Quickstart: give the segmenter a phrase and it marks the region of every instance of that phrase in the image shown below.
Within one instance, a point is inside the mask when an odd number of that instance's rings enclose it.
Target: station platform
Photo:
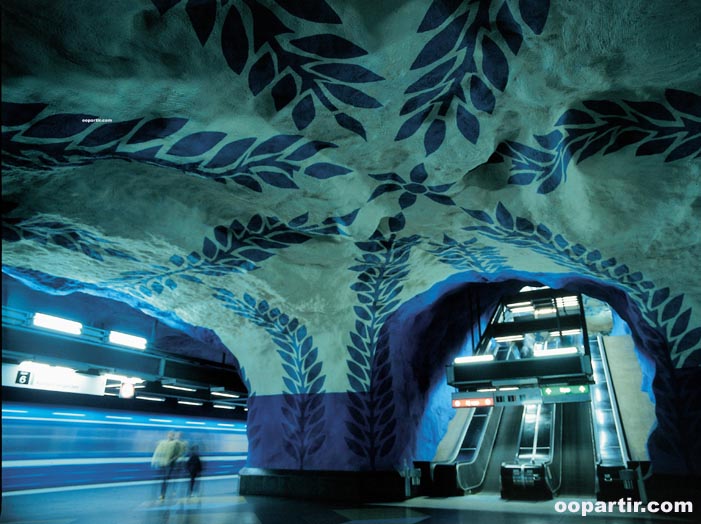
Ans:
[[[555,511],[555,501],[526,502],[522,501],[504,501],[495,494],[440,498],[418,497],[395,503],[351,504],[342,502],[338,504],[280,498],[238,495],[238,476],[201,479],[198,496],[188,497],[186,483],[182,480],[174,481],[169,487],[165,500],[159,501],[159,483],[145,482],[3,493],[0,522],[10,524],[316,524],[437,524],[568,523],[583,522],[581,514]],[[690,522],[691,515],[653,516],[649,514],[613,512],[587,515],[587,520],[609,524],[623,523]]]

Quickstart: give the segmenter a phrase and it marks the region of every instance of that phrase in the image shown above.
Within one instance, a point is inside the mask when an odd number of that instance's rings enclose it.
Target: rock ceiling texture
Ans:
[[[259,0],[45,1],[3,1],[2,151],[3,155],[3,271],[37,289],[60,294],[79,291],[123,301],[159,317],[214,331],[236,357],[250,392],[249,443],[252,466],[334,469],[388,468],[434,450],[440,427],[427,430],[431,401],[445,380],[442,368],[469,340],[470,303],[492,304],[498,295],[530,281],[580,291],[609,302],[630,325],[639,351],[655,362],[658,427],[651,439],[652,458],[660,470],[700,472],[698,383],[701,348],[700,218],[701,214],[701,4],[693,0],[578,2],[540,0],[422,1]]]

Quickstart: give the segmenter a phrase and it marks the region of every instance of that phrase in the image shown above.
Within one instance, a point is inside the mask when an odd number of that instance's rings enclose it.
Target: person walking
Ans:
[[[199,446],[193,445],[190,449],[189,456],[187,460],[186,465],[190,478],[189,489],[188,493],[191,498],[193,495],[194,487],[197,479],[200,475],[203,467],[199,451]]]
[[[159,470],[162,478],[160,495],[159,499],[164,501],[166,493],[168,481],[172,475],[175,466],[178,459],[183,453],[184,444],[179,440],[179,433],[170,430],[166,439],[160,441],[157,446],[152,457],[151,463],[152,467]]]

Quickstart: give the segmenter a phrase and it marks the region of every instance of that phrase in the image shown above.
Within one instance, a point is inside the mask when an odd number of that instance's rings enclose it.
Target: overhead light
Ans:
[[[484,388],[482,389],[477,389],[477,392],[494,392],[498,390],[495,388]]]
[[[227,405],[221,404],[214,404],[213,406],[214,408],[231,410],[235,410],[237,408],[234,406]]]
[[[145,382],[144,379],[137,377],[128,377],[123,375],[113,374],[105,374],[104,377],[108,380],[112,380],[122,382],[128,382],[136,385]]]
[[[570,329],[568,330],[557,331],[553,331],[549,332],[550,336],[560,336],[575,335],[582,334],[581,329]]]
[[[519,334],[517,335],[503,336],[493,338],[498,342],[504,342],[517,341],[524,340],[524,336],[523,334]]]
[[[235,425],[234,424],[222,423],[218,423],[217,426],[226,427],[235,427]]]
[[[149,418],[149,421],[155,422],[166,423],[170,423],[173,421],[170,419],[165,419]]]
[[[517,390],[520,388],[516,387],[501,387],[500,386],[499,391],[512,391]]]
[[[197,390],[196,389],[182,386],[178,386],[166,384],[162,384],[163,389],[164,388],[183,391],[192,392],[196,392]]]
[[[104,418],[110,419],[121,420],[132,420],[132,417],[124,416],[116,416],[108,415]]]
[[[533,355],[536,357],[544,357],[566,355],[570,354],[574,354],[578,352],[578,348],[572,346],[570,347],[564,347],[547,349],[545,348],[534,348]]]
[[[134,348],[142,350],[146,349],[147,340],[145,338],[127,334],[121,332],[115,331],[110,331],[109,336],[109,340],[111,343]]]
[[[529,301],[525,301],[527,302],[520,302],[508,304],[505,306],[511,309],[511,308],[515,308],[527,306],[531,306],[533,304]]]
[[[236,394],[228,393],[220,391],[211,391],[211,395],[216,396],[232,398],[240,398],[240,395]]]
[[[511,312],[515,314],[524,313],[530,313],[534,311],[534,307],[532,306],[525,306],[521,307],[517,307],[511,308]]]
[[[119,391],[119,397],[122,398],[129,399],[133,398],[135,394],[135,390],[134,385],[130,382],[125,382],[121,384]]]
[[[206,425],[206,423],[205,422],[195,421],[187,421],[184,423],[194,425]]]
[[[194,406],[201,406],[204,404],[201,402],[180,400],[179,400],[178,399],[178,404]]]
[[[81,417],[85,417],[86,415],[82,413],[62,412],[53,412],[52,415],[64,416]]]
[[[152,401],[164,402],[165,400],[164,398],[160,397],[145,396],[141,395],[136,395],[136,399]]]
[[[79,322],[69,320],[41,313],[35,313],[33,319],[33,324],[36,326],[76,335],[81,335],[83,325]]]
[[[556,313],[556,309],[553,307],[543,307],[541,308],[537,308],[535,311],[535,316],[549,315],[554,314]]]
[[[485,355],[475,355],[471,356],[457,357],[454,361],[455,364],[462,364],[480,362],[486,362],[494,360],[494,354],[487,354]]]

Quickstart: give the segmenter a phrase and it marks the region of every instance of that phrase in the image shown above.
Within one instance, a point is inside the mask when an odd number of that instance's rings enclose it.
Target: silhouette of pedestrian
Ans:
[[[199,446],[193,445],[190,449],[189,456],[187,460],[186,465],[190,478],[189,489],[188,493],[190,497],[193,495],[194,486],[197,479],[201,473],[203,467],[199,452]]]

